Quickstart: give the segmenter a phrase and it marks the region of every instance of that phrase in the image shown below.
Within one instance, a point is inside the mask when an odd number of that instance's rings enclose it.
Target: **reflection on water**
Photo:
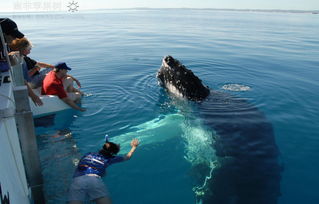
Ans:
[[[77,146],[73,138],[73,133],[69,128],[74,120],[74,111],[69,110],[56,113],[56,114],[35,119],[35,123],[37,130],[37,134],[40,158],[41,162],[42,172],[44,176],[44,189],[47,202],[52,204],[59,203],[65,203],[67,194],[67,190],[72,178],[73,172],[79,158],[80,158],[80,154],[78,151]]]

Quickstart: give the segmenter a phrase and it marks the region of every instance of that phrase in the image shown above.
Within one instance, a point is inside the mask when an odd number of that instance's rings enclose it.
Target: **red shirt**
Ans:
[[[57,74],[53,71],[50,71],[46,76],[43,81],[43,83],[41,93],[43,95],[56,95],[61,99],[67,97],[67,95],[64,88],[62,80],[55,75]]]

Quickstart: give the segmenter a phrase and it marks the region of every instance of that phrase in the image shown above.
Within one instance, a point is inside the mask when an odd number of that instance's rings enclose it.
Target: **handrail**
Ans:
[[[44,204],[45,200],[43,190],[43,181],[41,171],[40,161],[37,144],[34,126],[33,117],[30,106],[29,101],[28,92],[23,75],[22,62],[22,57],[16,52],[13,58],[14,65],[12,66],[5,41],[4,37],[3,32],[0,25],[0,34],[1,42],[6,59],[7,62],[10,68],[10,73],[13,84],[13,92],[15,104],[15,119],[17,126],[20,143],[20,146],[24,163],[24,166],[27,177],[28,184],[31,192],[33,203],[38,204]]]
[[[22,65],[22,58],[18,52],[15,53],[14,57],[12,57],[12,61],[13,60],[15,64],[12,65],[10,59],[8,51],[6,48],[7,48],[7,44],[5,41],[3,33],[1,26],[0,27],[0,36],[3,49],[5,57],[6,57],[6,62],[7,62],[10,69],[9,69],[11,74],[12,80],[15,86],[23,86],[24,84],[23,72]]]

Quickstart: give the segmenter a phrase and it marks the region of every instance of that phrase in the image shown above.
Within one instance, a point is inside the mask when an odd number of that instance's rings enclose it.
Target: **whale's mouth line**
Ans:
[[[163,58],[162,61],[162,66],[163,66],[167,68],[169,67],[165,60],[165,58]]]

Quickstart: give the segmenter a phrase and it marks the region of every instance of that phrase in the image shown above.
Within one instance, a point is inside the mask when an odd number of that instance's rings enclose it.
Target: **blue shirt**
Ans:
[[[28,68],[26,63],[25,60],[22,64],[23,74],[24,78],[27,82],[31,82],[31,79],[28,73]]]
[[[113,164],[116,163],[124,161],[124,157],[122,156],[105,157],[101,154],[97,153],[88,153],[83,156],[79,162],[79,163],[73,177],[76,177],[88,174],[95,174],[101,176],[105,175],[105,170],[108,166]]]

